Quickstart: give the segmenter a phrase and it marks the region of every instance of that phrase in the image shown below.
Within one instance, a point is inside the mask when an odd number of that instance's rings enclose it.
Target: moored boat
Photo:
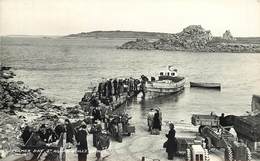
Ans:
[[[173,66],[169,66],[167,71],[163,72],[160,72],[160,73],[157,80],[153,77],[152,76],[151,81],[146,81],[144,91],[144,96],[147,98],[152,98],[160,96],[168,95],[179,92],[180,91],[184,89],[185,79],[186,78],[178,76],[177,71],[177,69],[174,69]]]
[[[199,82],[190,82],[190,87],[196,87],[205,88],[216,89],[220,90],[221,88],[221,84],[219,83],[213,83]]]

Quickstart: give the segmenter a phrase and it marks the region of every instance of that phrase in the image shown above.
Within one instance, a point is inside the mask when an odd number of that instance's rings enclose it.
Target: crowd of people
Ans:
[[[43,141],[46,143],[51,143],[57,141],[60,137],[62,133],[66,132],[66,142],[69,143],[74,143],[73,141],[73,137],[75,133],[75,131],[72,126],[72,125],[69,120],[70,119],[65,119],[64,124],[60,123],[59,123],[55,126],[47,125],[42,123],[38,129],[33,129],[35,128],[28,126],[30,125],[25,126],[25,127],[21,136],[22,140],[23,140],[24,144],[26,144],[32,134],[39,135],[41,141]],[[52,124],[54,125],[56,123]]]
[[[101,134],[103,129],[109,131],[108,125],[113,122],[109,116],[113,116],[113,108],[111,105],[111,103],[119,98],[126,93],[128,94],[132,92],[142,91],[143,86],[146,80],[145,76],[140,80],[131,78],[127,79],[110,79],[99,83],[97,91],[93,96],[89,99],[90,105],[89,111],[85,111],[88,115],[92,116],[91,122],[92,126],[91,130],[89,132],[93,134],[93,146],[97,148],[97,150],[103,150],[99,146],[97,142],[97,137]],[[66,133],[66,143],[69,143],[69,145],[76,145],[77,148],[78,158],[79,161],[86,161],[88,153],[88,146],[87,137],[88,133],[86,124],[84,122],[76,128],[71,123],[69,119],[65,119],[64,123],[58,122],[54,122],[52,126],[44,124],[40,125],[38,129],[34,129],[28,125],[24,129],[21,137],[25,145],[28,144],[28,140],[33,140],[34,144],[39,146],[44,145],[51,143],[57,142],[61,138],[62,134]],[[149,130],[152,134],[155,131],[160,133],[162,129],[162,114],[159,108],[153,109],[148,113],[148,122]],[[168,158],[172,159],[176,150],[176,143],[174,126],[175,125],[171,124],[169,134],[165,135],[168,138],[166,147],[166,151],[168,154]],[[35,156],[39,154],[36,152]]]
[[[118,99],[123,93],[127,93],[129,94],[132,92],[137,92],[139,89],[140,79],[126,78],[124,79],[111,79],[104,81],[100,82],[98,86],[98,97],[101,102],[107,105],[109,105],[109,103],[113,101],[113,95],[115,99]]]
[[[66,131],[66,143],[70,143],[72,145],[76,145],[77,148],[78,158],[79,161],[86,161],[88,153],[88,147],[87,136],[88,134],[87,127],[84,121],[76,128],[72,125],[69,119],[65,119],[64,123],[56,123],[56,126],[51,126],[44,124],[40,125],[39,129],[33,129],[32,127],[28,126],[25,127],[21,136],[22,139],[25,145],[30,144],[38,146],[45,146],[49,143],[57,142]],[[168,134],[166,134],[167,140],[164,145],[168,154],[168,160],[172,160],[177,149],[177,145],[175,135],[174,124],[169,124],[170,130]],[[161,131],[162,121],[162,114],[159,109],[152,109],[148,114],[148,125],[151,124],[150,131],[155,130]],[[98,122],[102,122],[100,111],[96,110],[92,113],[96,115],[92,121],[94,121],[93,128],[89,132],[93,134],[93,146],[97,148],[97,150],[102,150],[102,148],[98,147],[97,138],[101,132],[103,127]],[[37,151],[32,159],[32,160],[36,158],[39,154]],[[150,124],[149,122],[152,118],[152,122]],[[31,143],[28,142],[30,139]]]
[[[76,145],[77,148],[78,158],[79,161],[86,161],[87,156],[88,152],[87,135],[88,134],[87,130],[87,126],[84,121],[83,121],[79,127],[75,128],[74,128],[69,119],[65,119],[64,123],[58,122],[60,123],[53,123],[52,127],[51,125],[41,124],[39,128],[37,129],[32,128],[34,127],[28,126],[28,125],[24,127],[21,137],[24,144],[24,145],[29,147],[33,145],[34,146],[42,147],[43,151],[47,149],[47,146],[57,142],[61,139],[63,139],[62,135],[66,133],[66,141],[67,145]],[[32,152],[34,156],[30,159],[33,161],[37,158],[38,158],[40,153],[38,152]],[[67,148],[72,148],[68,146]],[[46,157],[48,157],[49,153]]]

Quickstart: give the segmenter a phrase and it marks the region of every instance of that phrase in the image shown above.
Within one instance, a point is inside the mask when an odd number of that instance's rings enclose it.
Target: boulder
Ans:
[[[18,148],[17,145],[21,142],[19,138],[19,137],[21,134],[21,132],[19,128],[23,123],[24,122],[15,115],[13,117],[6,113],[0,112],[0,146],[0,151],[6,150],[4,156],[3,153],[1,157],[5,157],[11,155],[15,149],[16,150]],[[8,150],[5,149],[8,148]]]
[[[208,42],[209,42],[213,39],[212,38],[211,32],[204,29],[199,25],[192,25],[183,29],[183,31],[174,35],[171,36],[171,38],[163,39],[157,40],[159,41],[154,42],[154,45],[156,49],[173,49],[182,50],[186,49],[197,50],[204,49]],[[179,48],[174,48],[177,47]]]

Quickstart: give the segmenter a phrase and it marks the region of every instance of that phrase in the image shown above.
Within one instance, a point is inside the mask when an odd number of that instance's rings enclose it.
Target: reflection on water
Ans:
[[[146,110],[146,111],[151,109],[152,108],[156,108],[161,106],[165,104],[171,104],[173,106],[177,103],[180,98],[181,100],[181,96],[182,98],[183,96],[185,92],[184,92],[185,90],[182,91],[174,94],[163,96],[157,97],[150,99],[141,99],[139,103],[141,108],[141,109]]]

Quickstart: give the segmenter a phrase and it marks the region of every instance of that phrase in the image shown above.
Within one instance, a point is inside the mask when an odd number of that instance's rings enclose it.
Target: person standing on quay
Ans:
[[[69,143],[73,144],[74,143],[73,139],[74,135],[74,129],[70,121],[68,120],[70,119],[65,119],[65,124],[66,138],[66,142]]]
[[[77,132],[76,134],[77,148],[78,157],[78,161],[86,161],[87,159],[88,150],[87,137],[86,125],[87,124],[83,123],[80,128]]]
[[[153,125],[152,129],[159,129],[157,130],[161,131],[161,126],[160,115],[158,110],[157,109],[155,115],[154,113],[153,121]]]
[[[151,131],[153,126],[153,119],[155,114],[155,110],[154,109],[150,109],[150,111],[148,113],[147,121],[148,127],[148,131]]]
[[[176,140],[175,135],[176,132],[174,128],[174,124],[171,123],[169,126],[170,130],[168,134],[166,134],[166,136],[168,139],[166,143],[166,151],[168,154],[168,160],[173,160],[174,156],[175,152],[176,154],[177,148],[177,144]]]

